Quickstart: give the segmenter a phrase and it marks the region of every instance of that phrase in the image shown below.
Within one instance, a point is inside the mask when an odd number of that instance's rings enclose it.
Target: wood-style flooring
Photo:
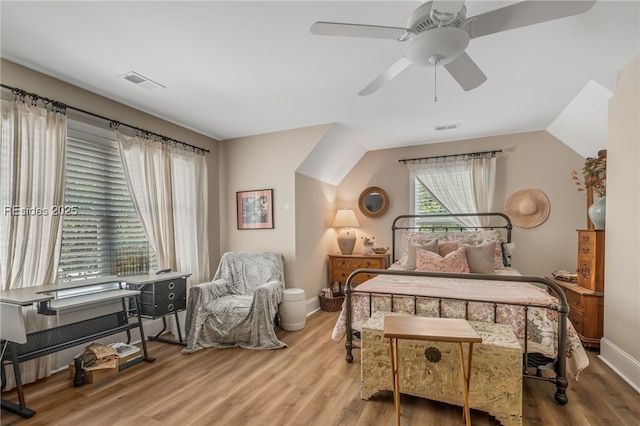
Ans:
[[[0,425],[130,425],[134,426],[185,425],[319,425],[395,425],[392,392],[382,392],[368,401],[360,399],[360,350],[354,351],[355,361],[349,365],[344,359],[344,345],[333,342],[330,337],[338,312],[331,313],[320,311],[309,316],[304,329],[296,332],[278,331],[279,338],[288,344],[289,348],[273,351],[256,351],[241,349],[205,349],[189,355],[181,355],[179,346],[157,342],[148,342],[149,354],[157,359],[152,363],[140,363],[102,382],[74,388],[67,372],[61,372],[25,387],[27,406],[37,411],[32,419],[23,419],[2,409]],[[547,382],[529,379],[524,381],[523,425],[623,425],[636,426],[640,425],[640,395],[599,360],[596,352],[589,352],[591,365],[581,373],[579,381],[571,379],[568,391],[569,404],[561,406],[554,402],[555,386]],[[415,397],[401,395],[401,413],[403,425],[462,425],[462,408]],[[492,416],[472,409],[471,420],[476,426],[500,424]],[[16,401],[15,391],[2,393],[3,397]]]

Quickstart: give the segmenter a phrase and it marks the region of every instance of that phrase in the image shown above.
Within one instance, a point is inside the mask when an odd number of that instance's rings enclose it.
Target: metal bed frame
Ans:
[[[528,309],[532,307],[542,308],[557,311],[558,315],[558,356],[554,363],[555,377],[543,377],[536,367],[536,374],[531,374],[529,368],[538,366],[535,355],[529,353],[527,345],[528,340],[527,327],[525,326],[523,357],[523,377],[547,381],[556,384],[555,401],[564,406],[568,401],[566,391],[568,384],[566,369],[567,332],[566,328],[569,308],[563,289],[555,283],[545,278],[525,276],[445,273],[397,270],[357,269],[347,278],[344,291],[345,295],[346,323],[346,341],[345,345],[346,353],[345,359],[349,363],[353,362],[352,350],[360,348],[353,343],[352,314],[352,307],[351,302],[353,293],[369,294],[370,303],[368,315],[372,315],[372,295],[384,294],[389,296],[391,300],[391,308],[393,312],[393,300],[394,296],[403,297],[412,297],[402,294],[360,292],[352,283],[355,277],[361,274],[394,275],[467,279],[491,281],[508,281],[540,284],[552,291],[558,300],[558,306],[543,306],[528,304],[508,304],[523,307],[525,325],[528,318]],[[469,227],[461,226],[455,227],[455,231],[486,229],[507,229],[507,242],[511,242],[511,233],[512,225],[508,217],[501,213],[481,213],[477,214],[401,215],[394,220],[392,228],[393,246],[393,256],[395,262],[395,230],[414,229],[430,229],[437,230],[438,225],[430,226],[396,226],[399,220],[418,218],[447,217],[474,216],[495,216],[504,218],[507,224],[498,226],[494,225],[489,226]],[[470,301],[459,298],[443,298],[437,297],[438,305],[440,310],[443,301],[463,301],[468,309],[469,302],[493,304],[494,312],[494,322],[498,319],[496,314],[498,305],[506,305],[489,300],[474,300]],[[428,296],[414,296],[414,314],[417,314],[417,302],[419,298],[428,299]]]

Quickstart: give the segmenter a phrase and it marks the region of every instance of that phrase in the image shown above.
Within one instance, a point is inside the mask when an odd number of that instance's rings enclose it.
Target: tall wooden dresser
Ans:
[[[600,348],[600,340],[603,334],[604,294],[604,276],[605,230],[578,230],[578,257],[577,284],[555,280],[563,289],[570,307],[569,318],[578,333],[583,345],[588,348]]]

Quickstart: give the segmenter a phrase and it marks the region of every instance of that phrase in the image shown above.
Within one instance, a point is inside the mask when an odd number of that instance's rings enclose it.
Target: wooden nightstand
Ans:
[[[561,287],[567,299],[570,309],[568,317],[576,330],[583,346],[590,348],[599,348],[603,333],[604,293],[591,291],[582,287],[577,284],[558,280],[551,277],[546,277],[553,281]]]
[[[362,268],[379,269],[387,269],[390,264],[390,254],[377,254],[365,255],[360,253],[358,254],[343,255],[338,253],[328,255],[329,259],[329,267],[328,271],[329,279],[329,283],[339,282],[341,286],[346,283],[348,277],[354,270]],[[354,286],[376,276],[374,274],[360,274],[353,281]]]

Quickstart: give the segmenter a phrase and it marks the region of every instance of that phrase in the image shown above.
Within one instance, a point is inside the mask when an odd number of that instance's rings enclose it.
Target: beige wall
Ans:
[[[296,228],[296,279],[300,286],[305,288],[306,297],[309,301],[308,312],[319,308],[319,302],[316,297],[322,288],[328,287],[327,254],[327,247],[335,243],[337,235],[331,225],[335,215],[336,207],[336,186],[318,180],[301,174],[296,174],[296,209],[297,213]]]
[[[309,206],[318,204],[318,195],[312,187],[306,197],[298,198],[296,169],[309,154],[313,148],[323,137],[331,125],[321,125],[310,127],[229,140],[221,143],[220,156],[221,184],[220,188],[221,240],[220,251],[279,251],[285,256],[285,271],[286,287],[304,288],[307,299],[312,299],[315,295],[315,289],[299,272],[305,263],[305,257],[297,255],[299,250],[306,254],[311,248],[304,248],[307,244],[311,247],[318,242],[303,235],[300,244],[304,247],[298,248],[298,223],[304,223],[316,214]],[[273,189],[274,229],[246,230],[238,230],[236,216],[236,191]]]
[[[391,246],[391,223],[397,215],[409,213],[410,204],[409,171],[400,159],[494,150],[502,150],[497,159],[497,180],[493,211],[504,212],[506,202],[509,196],[520,189],[537,188],[546,194],[550,202],[550,213],[548,219],[538,227],[527,229],[513,227],[513,241],[517,244],[512,263],[524,275],[545,276],[558,269],[575,270],[577,258],[577,229],[586,227],[586,199],[576,192],[571,176],[571,169],[580,169],[584,161],[582,157],[545,131],[527,133],[408,147],[368,152],[338,186],[338,208],[354,208],[361,225],[357,230],[357,235],[374,234],[379,245]],[[390,208],[383,217],[376,219],[366,218],[357,210],[357,202],[360,192],[369,186],[378,186],[386,190],[390,197]],[[356,251],[363,251],[360,238],[356,246]],[[334,242],[329,250],[336,251],[338,244]]]
[[[219,197],[218,172],[218,141],[114,101],[6,60],[0,58],[1,83],[46,97],[89,112],[135,126],[193,145],[210,150],[206,155],[208,170],[209,201],[210,203],[208,223],[210,244],[210,265],[217,265],[219,257],[218,245],[220,225],[217,206]],[[87,115],[75,113],[69,109],[69,117],[87,121],[95,125],[108,128],[109,123],[104,120],[98,120]]]
[[[601,348],[601,357],[640,392],[640,208],[640,118],[640,56],[636,57],[618,76],[616,91],[609,104],[609,121],[607,163],[607,205],[605,247],[605,288],[604,335]]]

